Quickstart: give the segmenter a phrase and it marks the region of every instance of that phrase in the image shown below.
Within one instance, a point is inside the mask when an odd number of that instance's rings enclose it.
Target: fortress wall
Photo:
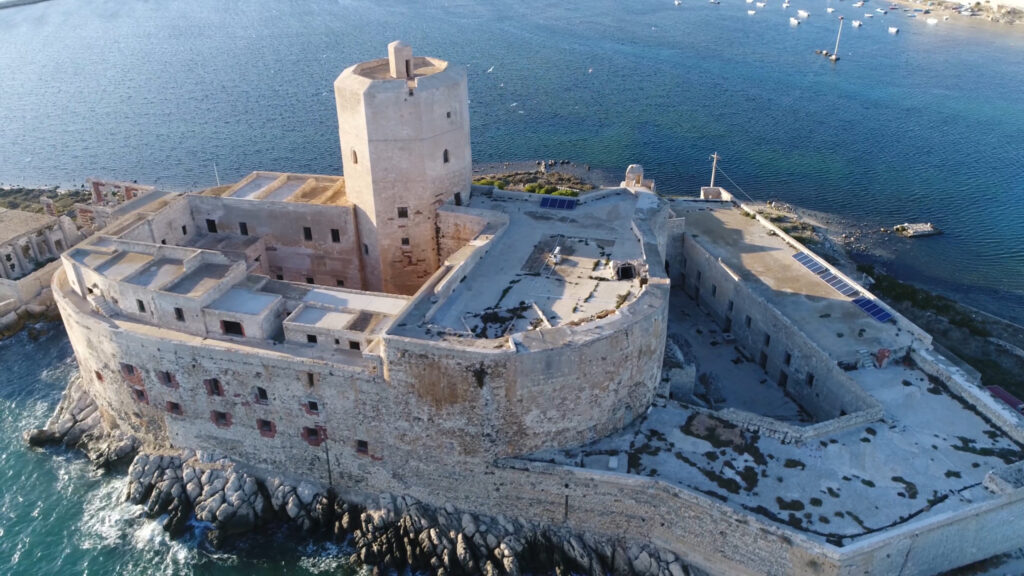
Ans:
[[[684,289],[715,317],[724,331],[731,331],[738,346],[750,356],[750,360],[763,366],[770,379],[776,382],[784,381],[786,390],[820,422],[864,410],[875,410],[879,404],[865,392],[822,350],[775,308],[752,290],[730,270],[717,260],[694,237],[687,237],[683,247],[685,270]]]
[[[43,289],[49,286],[54,273],[62,267],[60,258],[17,280],[12,280],[0,278],[0,301],[10,298],[21,304],[27,304],[40,294]]]
[[[156,244],[179,245],[185,244],[199,232],[193,219],[188,197],[180,197],[171,201],[156,213],[146,218],[128,230],[118,235],[119,239]]]
[[[437,214],[437,241],[440,262],[444,262],[447,258],[478,236],[491,221],[501,218],[507,223],[508,216],[489,210],[482,210],[446,205],[439,208]]]
[[[206,232],[206,219],[216,220],[218,232],[228,234],[239,234],[239,223],[246,223],[249,236],[267,236],[267,262],[263,263],[272,278],[280,274],[287,281],[304,282],[311,276],[318,285],[335,286],[340,279],[347,288],[363,289],[359,248],[360,242],[352,205],[324,205],[213,197],[193,195],[188,197],[195,225]],[[304,237],[304,227],[311,228],[313,240],[307,242]],[[333,242],[331,229],[339,231],[339,242]]]
[[[921,350],[914,347],[911,351],[911,358],[928,375],[939,379],[954,393],[958,395],[989,419],[1004,432],[1018,443],[1024,443],[1024,428],[1021,424],[1021,417],[1010,408],[980,387],[980,382],[976,382],[954,364],[931,349]]]
[[[649,286],[640,298],[607,319],[580,329],[561,327],[523,333],[519,352],[512,352],[504,340],[494,340],[493,347],[468,348],[439,341],[385,336],[385,352],[389,381],[397,397],[410,399],[410,410],[421,404],[430,407],[431,429],[423,432],[442,441],[454,442],[460,452],[473,455],[508,456],[546,448],[577,445],[617,430],[647,409],[659,382],[667,317],[668,286]]]

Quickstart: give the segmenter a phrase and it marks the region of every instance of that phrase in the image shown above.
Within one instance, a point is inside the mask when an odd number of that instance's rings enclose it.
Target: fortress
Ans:
[[[705,188],[697,199],[659,197],[639,166],[630,166],[621,187],[558,197],[473,185],[466,71],[441,60],[415,56],[409,46],[390,43],[387,58],[350,66],[334,82],[344,177],[256,172],[237,183],[183,196],[162,196],[65,253],[52,287],[80,367],[82,383],[104,428],[133,436],[150,455],[178,451],[227,457],[269,488],[279,478],[370,507],[386,492],[433,507],[566,529],[587,536],[581,569],[681,574],[688,566],[713,573],[774,574],[929,574],[1012,550],[1024,543],[1015,523],[1024,512],[1018,416],[984,394],[966,372],[933,350],[930,337],[722,188]],[[501,571],[515,572],[497,551],[523,547],[483,539]],[[463,520],[459,538],[484,534]]]

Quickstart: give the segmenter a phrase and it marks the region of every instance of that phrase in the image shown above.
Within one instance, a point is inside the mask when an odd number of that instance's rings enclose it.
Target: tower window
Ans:
[[[183,309],[179,307],[175,307],[174,310],[175,319],[180,322],[184,322],[185,321],[185,317]]]
[[[397,210],[397,214],[398,218],[408,218],[409,216],[407,207],[398,207]]]
[[[445,163],[449,163],[450,159],[449,151],[446,148],[443,152],[443,162]]]
[[[358,164],[358,157],[357,153],[355,149],[351,149],[351,160],[352,164]]]
[[[307,334],[307,343],[312,343],[314,344],[318,342],[318,340],[317,335],[313,334]]]
[[[369,453],[368,446],[368,442],[365,440],[356,440],[356,452],[359,454],[364,454],[364,455]]]
[[[276,435],[276,426],[273,421],[261,419],[257,419],[257,427],[261,436],[265,437],[272,438]]]
[[[401,239],[401,245],[404,246],[408,246],[410,245],[410,241],[409,238],[405,237],[404,237],[402,238]]]
[[[368,244],[364,243],[363,244],[363,251],[364,255],[368,255],[369,251],[368,248]]]
[[[307,284],[314,284],[315,279],[312,277],[306,277],[305,279]]]
[[[312,241],[313,237],[311,227],[303,227],[303,235],[305,240],[308,241]]]
[[[451,111],[447,111],[449,112],[446,112],[446,118],[450,119],[451,117]]]
[[[211,420],[217,427],[222,428],[226,428],[231,426],[231,414],[227,412],[219,411],[211,411]]]
[[[319,413],[319,409],[318,402],[310,399],[307,403],[307,411],[314,414]]]
[[[281,274],[276,274],[276,279],[280,281],[283,280],[284,280],[284,276]]]
[[[333,243],[340,243],[340,230],[338,229],[331,229],[331,239]]]
[[[182,225],[181,230],[183,236],[187,235],[187,227],[186,225]]]
[[[245,222],[240,222],[239,225],[239,233],[244,236],[248,236],[248,230],[247,223]]]
[[[165,405],[166,411],[171,414],[177,415],[179,416],[183,414],[183,411],[180,403],[175,402],[171,401],[167,401]]]
[[[244,337],[245,335],[243,327],[241,323],[236,321],[222,320],[221,325],[222,333],[226,335],[240,336]]]
[[[336,286],[339,287],[343,287],[344,285],[344,280],[340,279],[336,279]]]
[[[356,341],[349,341],[349,349],[351,350],[355,350],[357,351],[361,349],[361,347],[360,342]]]
[[[224,396],[224,390],[222,385],[218,378],[211,378],[209,379],[205,379],[203,383],[209,396],[216,396],[220,397]]]
[[[262,387],[256,387],[256,399],[258,403],[264,404],[268,402],[269,397],[266,389]]]
[[[213,219],[206,219],[206,223],[207,227],[209,233],[217,233],[217,228],[216,221]]]
[[[136,301],[138,310],[141,313],[145,313],[146,311],[145,303],[141,299],[137,299]]]

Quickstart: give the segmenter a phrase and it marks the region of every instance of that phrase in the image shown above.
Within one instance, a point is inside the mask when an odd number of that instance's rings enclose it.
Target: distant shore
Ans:
[[[938,0],[931,3],[923,0],[875,0],[875,5],[870,7],[868,2],[864,7],[868,13],[879,7],[886,8],[891,4],[911,9],[929,10],[930,14],[917,13],[919,19],[926,19],[932,17],[940,20],[939,24],[955,23],[955,25],[964,24],[972,22],[998,24],[1003,28],[1016,26],[1019,30],[1024,31],[1024,7],[1004,7],[1002,2],[976,2],[971,6],[975,15],[971,16],[960,14],[966,6],[959,2],[948,0]],[[949,17],[948,21],[943,19]]]

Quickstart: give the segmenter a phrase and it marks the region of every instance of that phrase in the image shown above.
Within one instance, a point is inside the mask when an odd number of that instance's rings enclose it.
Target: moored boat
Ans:
[[[859,20],[853,20],[852,23],[853,27],[857,27],[858,28],[862,26],[862,22]]]
[[[889,27],[888,30],[889,33],[894,35],[899,33],[899,28],[897,27]]]

